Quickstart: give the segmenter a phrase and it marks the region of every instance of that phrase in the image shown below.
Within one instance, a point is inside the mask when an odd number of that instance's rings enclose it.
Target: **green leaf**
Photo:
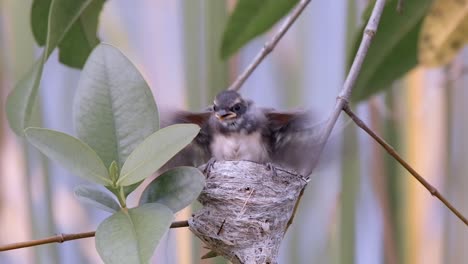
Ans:
[[[140,199],[140,204],[149,203],[154,203],[152,202],[163,204],[170,208],[174,213],[184,208],[192,203],[199,195],[205,185],[205,176],[201,173],[199,169],[191,167],[178,167],[173,169],[172,169],[165,172],[152,181],[145,189]]]
[[[98,18],[104,4],[105,0],[94,0],[82,11],[77,19],[66,33],[59,45],[59,58],[61,62],[69,66],[77,68],[82,68],[86,60],[93,48],[100,42],[97,36]],[[31,25],[32,31],[37,43],[41,46],[45,45],[47,33],[47,24],[49,11],[52,0],[35,0],[32,5],[31,12]]]
[[[49,13],[50,7],[52,0],[34,0],[31,7],[31,16],[30,20],[32,33],[36,41],[39,46],[44,46],[46,42],[47,36],[47,32]]]
[[[140,181],[144,179],[156,171],[176,154],[191,142],[198,133],[200,129],[197,125],[189,124],[177,124],[159,130],[146,139],[131,153],[121,170],[119,179],[116,183],[121,186],[127,186]]]
[[[35,82],[38,82],[41,74],[43,65],[42,62],[42,58],[39,58],[33,65],[29,71],[15,86],[15,87],[7,97],[6,108],[7,117],[10,127],[18,136],[22,136],[25,128],[30,125],[30,120],[38,90]]]
[[[37,148],[45,155],[52,160],[55,161],[75,175],[96,183],[103,185],[111,185],[107,170],[103,163],[94,150],[80,140],[62,132],[40,128],[34,128],[32,127],[25,130],[25,135],[28,141]]]
[[[402,76],[417,65],[417,54],[418,38],[421,27],[421,23],[432,1],[424,0],[406,1],[403,14],[398,14],[395,7],[397,0],[388,1],[382,15],[378,30],[370,47],[359,75],[351,98],[356,101],[363,100],[376,93],[388,87],[394,81]],[[355,42],[355,48],[349,61],[350,64],[353,59],[362,38],[362,34],[365,25],[356,33]],[[371,3],[368,9],[373,8],[373,3]]]
[[[22,136],[25,128],[29,126],[30,119],[36,99],[44,64],[51,53],[64,37],[68,31],[77,20],[83,12],[93,1],[91,0],[52,0],[47,17],[49,21],[45,46],[43,53],[40,57],[28,72],[16,86],[14,90],[10,93],[7,99],[7,112],[9,124],[12,129],[18,136]]]
[[[228,21],[223,35],[220,54],[223,59],[227,58],[232,55],[243,46],[251,40],[265,32],[269,29],[290,11],[296,4],[299,0],[265,0],[261,1],[243,0],[239,0],[233,12]]]
[[[91,205],[107,212],[114,213],[120,210],[120,207],[118,203],[115,199],[113,195],[98,187],[97,186],[79,185],[74,190],[75,197],[79,200],[83,202]]]
[[[163,205],[153,203],[143,205],[139,207],[127,210],[122,210],[116,213],[105,220],[99,225],[96,231],[96,248],[103,261],[107,264],[130,263],[148,263],[157,245],[161,238],[167,231],[174,217],[172,211]]]
[[[104,162],[107,168],[115,159],[120,169],[131,152],[146,138],[159,129],[158,111],[152,93],[146,82],[134,65],[115,47],[105,44],[100,44],[91,54],[83,70],[74,101],[74,122],[78,137],[94,149]]]
[[[137,188],[140,186],[143,181],[143,180],[128,186],[124,186],[123,188],[125,197],[126,197],[131,193]]]

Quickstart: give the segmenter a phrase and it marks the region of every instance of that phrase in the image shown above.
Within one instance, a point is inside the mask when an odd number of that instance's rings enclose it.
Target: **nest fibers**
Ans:
[[[276,263],[280,244],[286,231],[296,206],[298,199],[309,180],[295,173],[279,168],[271,169],[265,165],[244,161],[217,161],[208,176],[205,187],[198,199],[204,207],[193,215],[189,222],[190,229],[197,236],[215,253],[224,257],[234,263]]]

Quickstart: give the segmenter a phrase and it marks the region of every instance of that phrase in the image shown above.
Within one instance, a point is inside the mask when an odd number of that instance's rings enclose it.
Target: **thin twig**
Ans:
[[[363,37],[362,39],[355,57],[342,89],[338,97],[333,110],[324,128],[324,131],[320,142],[326,142],[330,136],[332,130],[337,122],[339,116],[343,107],[350,99],[351,93],[361,69],[363,62],[373,38],[376,33],[380,19],[382,13],[386,2],[385,0],[378,0],[374,6],[371,16],[363,33]],[[326,144],[322,144],[318,150],[320,154]],[[311,167],[314,168],[319,159],[315,159]]]
[[[468,220],[434,187],[428,182],[417,172],[398,154],[394,148],[390,146],[387,142],[379,136],[371,129],[357,116],[354,113],[347,104],[343,108],[343,109],[353,121],[376,141],[395,159],[417,180],[434,196],[436,197],[446,206],[461,220],[468,226]]]
[[[88,232],[72,234],[62,234],[46,238],[28,241],[24,242],[14,243],[2,246],[0,246],[0,252],[5,251],[22,248],[35,246],[52,243],[62,243],[68,241],[86,238],[95,237],[95,231],[91,231],[93,232]],[[188,227],[188,221],[186,220],[184,221],[176,221],[171,224],[170,228],[175,228]]]
[[[351,93],[361,69],[363,62],[373,38],[376,33],[380,19],[382,13],[386,2],[385,0],[377,0],[376,4],[375,4],[370,18],[363,33],[363,37],[359,46],[359,48],[356,54],[349,72],[347,76],[342,89],[339,94],[334,108],[324,128],[317,151],[320,156],[325,146],[325,144],[328,140],[342,110],[349,100]],[[295,216],[297,208],[304,192],[302,191],[299,196],[292,215],[287,225],[287,229],[290,226]],[[313,159],[311,168],[315,168],[319,159]]]
[[[243,213],[245,212],[243,212],[248,202],[252,196],[253,193],[255,189],[253,187],[252,189],[249,194],[249,195],[243,205],[243,207],[242,207],[240,212],[239,213],[241,216]]]
[[[249,77],[252,73],[268,54],[272,52],[277,44],[280,40],[285,34],[300,15],[305,8],[312,0],[302,0],[296,7],[292,12],[286,19],[277,33],[273,37],[270,41],[266,42],[260,52],[256,56],[250,64],[244,71],[242,74],[240,74],[234,82],[228,89],[238,91],[240,88]]]
[[[219,236],[226,222],[226,219],[224,219],[217,233],[218,237]]]
[[[0,246],[0,252],[5,251],[22,248],[29,247],[46,244],[53,243],[64,243],[62,242],[73,240],[87,238],[96,236],[95,235],[95,231],[90,232],[81,233],[73,234],[62,234],[55,236],[53,236],[46,238],[34,240],[23,242],[14,243],[2,246]]]

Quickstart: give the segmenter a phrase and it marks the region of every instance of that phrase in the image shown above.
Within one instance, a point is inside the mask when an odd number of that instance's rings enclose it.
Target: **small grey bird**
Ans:
[[[280,112],[273,109],[261,108],[256,107],[252,101],[242,98],[240,94],[234,91],[223,91],[216,96],[212,107],[207,111],[198,113],[182,111],[176,112],[171,123],[197,123],[201,128],[200,132],[194,141],[169,162],[170,166],[190,165],[197,166],[210,160],[246,160],[266,164],[276,164],[282,167],[294,170],[306,176],[312,172],[313,158],[318,158],[317,151],[319,145],[320,126],[311,125],[311,113],[306,111]]]

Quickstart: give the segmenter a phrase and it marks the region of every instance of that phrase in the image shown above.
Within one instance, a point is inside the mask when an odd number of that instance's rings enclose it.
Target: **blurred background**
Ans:
[[[407,173],[364,133],[343,117],[304,195],[294,222],[282,244],[279,263],[397,263],[468,263],[468,233],[465,225]],[[252,59],[278,27],[250,43],[227,62],[219,59],[219,48],[224,25],[236,1],[205,0],[141,1],[107,0],[100,18],[99,35],[103,41],[117,46],[133,61],[146,78],[160,107],[199,110],[211,103],[214,94],[227,87]],[[29,19],[31,0],[0,0],[0,245],[39,238],[56,234],[92,231],[108,214],[80,204],[73,196],[73,188],[82,181],[49,161],[13,133],[8,126],[4,109],[6,97],[16,83],[40,54],[32,36]],[[454,204],[464,214],[468,214],[468,178],[465,174],[468,166],[464,159],[468,156],[468,119],[465,103],[468,98],[466,70],[467,52],[462,52],[449,70],[416,68],[387,90],[356,106],[359,116],[396,148],[408,162]],[[283,109],[310,108],[326,120],[345,79],[347,54],[353,36],[362,22],[360,18],[367,1],[363,0],[314,0],[270,56],[260,66],[241,89],[243,95],[256,101],[259,105]],[[74,134],[71,106],[80,71],[60,64],[55,51],[46,64],[41,84],[39,116],[44,127]],[[94,238],[4,252],[0,252],[0,263],[102,263],[94,248]],[[153,258],[153,263],[228,263],[220,257],[201,261],[199,257],[207,252],[197,238],[187,229],[170,230],[161,242]],[[192,212],[188,208],[178,214],[178,220],[187,220]]]

